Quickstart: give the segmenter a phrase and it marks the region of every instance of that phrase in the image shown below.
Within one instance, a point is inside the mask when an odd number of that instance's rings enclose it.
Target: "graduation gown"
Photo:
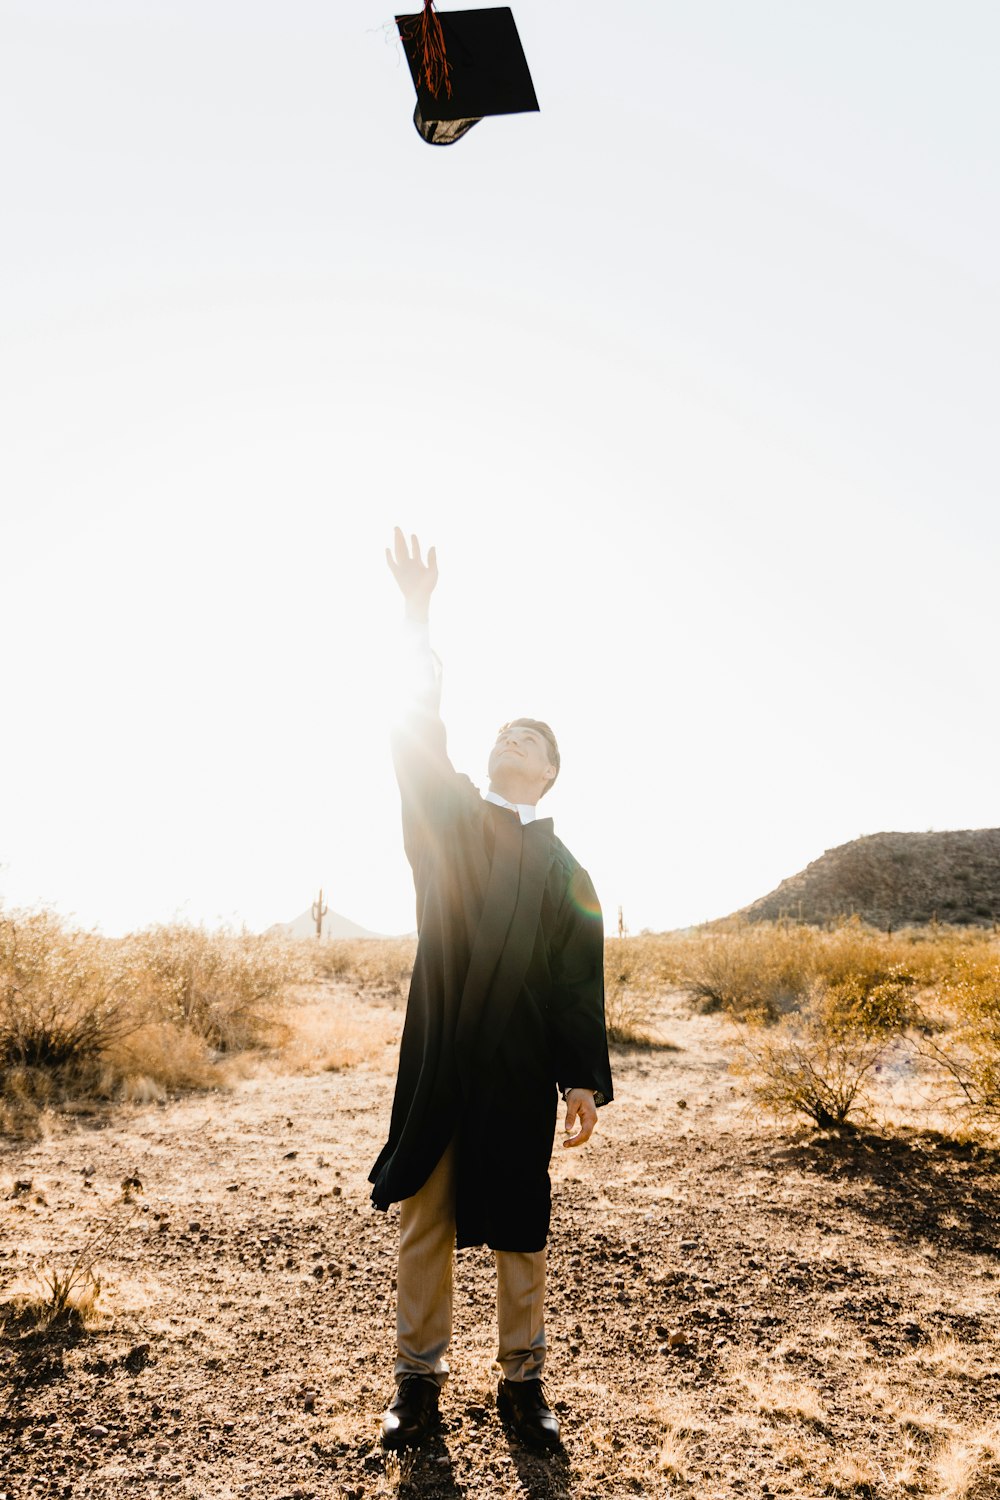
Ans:
[[[380,1210],[419,1191],[456,1132],[456,1236],[458,1248],[485,1243],[495,1250],[537,1251],[546,1245],[550,1212],[549,1168],[560,1089],[586,1087],[613,1097],[604,1016],[603,918],[590,878],[554,833],[551,818],[522,825],[516,813],[488,802],[450,763],[435,690],[428,690],[393,737],[394,762],[401,793],[404,847],[413,871],[417,902],[418,947],[407,1004],[388,1139],[370,1174],[373,1202]]]

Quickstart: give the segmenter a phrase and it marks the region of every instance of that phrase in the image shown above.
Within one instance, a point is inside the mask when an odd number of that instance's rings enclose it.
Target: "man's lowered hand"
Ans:
[[[566,1096],[566,1112],[564,1128],[566,1137],[563,1142],[563,1147],[577,1147],[589,1140],[597,1123],[598,1113],[594,1098],[594,1091],[586,1088],[574,1088],[569,1090]]]

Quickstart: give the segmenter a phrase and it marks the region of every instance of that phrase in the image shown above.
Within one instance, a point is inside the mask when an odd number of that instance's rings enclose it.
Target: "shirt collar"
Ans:
[[[490,790],[484,794],[484,799],[498,806],[517,812],[522,825],[537,821],[537,810],[535,806],[530,804],[513,804],[494,791]]]

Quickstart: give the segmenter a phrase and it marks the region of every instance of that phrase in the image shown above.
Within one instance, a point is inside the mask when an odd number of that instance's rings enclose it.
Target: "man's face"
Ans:
[[[490,755],[488,768],[491,782],[501,782],[526,788],[537,786],[540,792],[554,777],[556,768],[550,763],[548,747],[544,737],[535,730],[520,725],[513,725],[500,731]],[[512,797],[508,800],[526,800]]]

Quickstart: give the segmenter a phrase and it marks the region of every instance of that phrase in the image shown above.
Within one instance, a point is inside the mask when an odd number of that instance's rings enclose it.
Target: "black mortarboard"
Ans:
[[[395,17],[417,94],[414,122],[424,141],[436,145],[452,144],[484,116],[539,110],[532,81],[511,10],[507,7],[437,13],[431,0],[426,0],[423,12]]]

